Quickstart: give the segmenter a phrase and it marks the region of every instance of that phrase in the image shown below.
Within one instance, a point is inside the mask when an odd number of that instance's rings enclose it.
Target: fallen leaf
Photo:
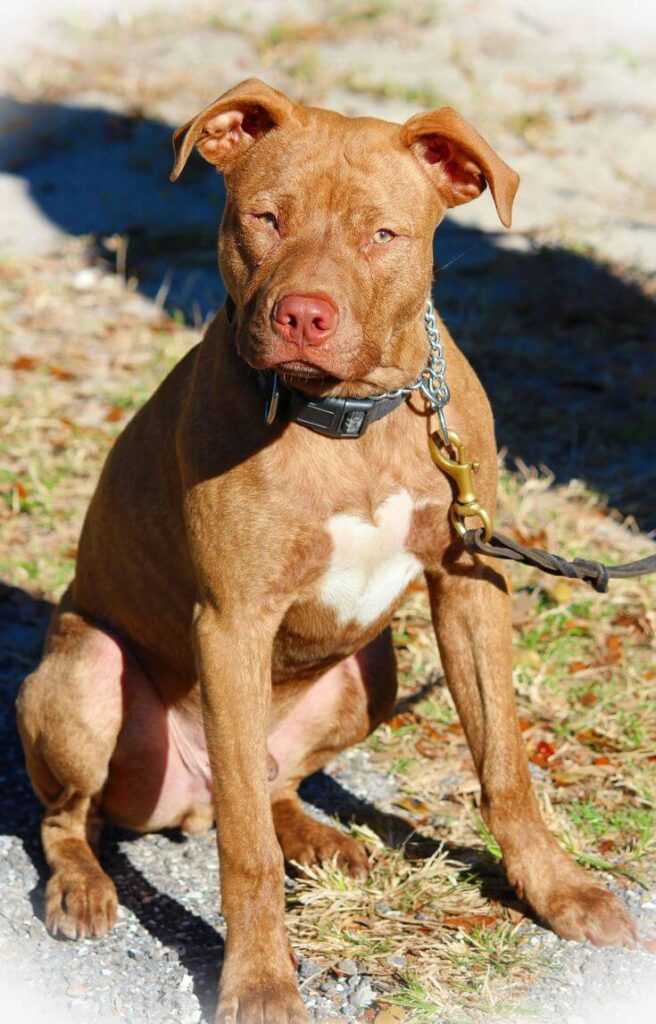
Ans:
[[[587,669],[593,667],[593,663],[576,660],[569,663],[568,668],[569,674],[574,674]]]
[[[467,932],[471,932],[475,927],[484,926],[489,926],[497,923],[500,918],[496,915],[474,914],[466,914],[462,915],[451,915],[443,917],[441,922],[444,926],[449,927],[460,928]]]
[[[535,723],[525,718],[519,718],[519,726],[521,731],[526,731],[529,729],[533,728]]]
[[[621,660],[623,649],[623,641],[622,637],[616,634],[611,634],[606,637],[605,645],[606,653],[606,663],[614,663]]]
[[[621,745],[611,738],[595,728],[589,728],[582,731],[576,735],[578,741],[592,747],[594,749],[600,750],[615,751],[621,749]]]
[[[447,737],[444,732],[437,729],[429,722],[422,722],[421,731],[427,738],[437,741],[443,741],[447,739]]]
[[[599,846],[599,850],[603,855],[615,849],[617,844],[611,839],[604,839]]]
[[[118,422],[123,418],[125,411],[122,407],[112,407],[107,413],[104,418],[106,422]]]
[[[548,759],[552,757],[556,753],[555,748],[551,744],[546,741],[540,741],[537,745],[536,751],[538,755],[542,756]]]
[[[50,375],[58,379],[66,381],[75,379],[75,374],[58,365],[54,364],[48,367],[48,371]]]
[[[568,631],[572,631],[576,630],[580,632],[582,631],[589,632],[590,630],[590,626],[588,622],[579,618],[580,619],[570,619],[563,623],[562,629]]]
[[[374,1024],[398,1024],[405,1019],[405,1013],[402,1007],[393,1005],[391,1005],[379,1011],[374,1020]]]
[[[622,612],[615,616],[612,621],[613,625],[620,626],[629,629],[634,633],[645,636],[651,633],[649,622],[644,616],[636,613]]]
[[[551,781],[559,788],[565,788],[576,784],[579,780],[578,776],[573,772],[556,772],[551,774]]]
[[[572,584],[564,580],[559,580],[546,588],[551,597],[559,604],[567,604],[571,602],[573,598],[573,588]]]
[[[511,532],[512,537],[519,543],[528,547],[545,547],[547,543],[547,534],[543,528],[536,533],[530,534],[525,534],[515,528]]]
[[[428,806],[419,799],[412,797],[403,797],[395,801],[395,806],[396,806],[412,814],[427,813],[429,810]]]
[[[597,695],[592,691],[590,690],[581,695],[579,702],[586,707],[590,707],[597,703]]]
[[[420,738],[415,742],[415,748],[420,755],[429,759],[437,756],[438,750],[436,745],[428,740]]]
[[[610,765],[611,763],[610,759],[604,755],[593,758],[593,764],[599,766],[603,766]]]
[[[30,371],[35,369],[40,361],[37,358],[24,355],[16,358],[10,365],[14,370],[25,371]]]

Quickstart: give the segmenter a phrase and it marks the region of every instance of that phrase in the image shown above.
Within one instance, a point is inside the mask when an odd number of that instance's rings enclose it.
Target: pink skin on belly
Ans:
[[[177,825],[197,808],[209,805],[212,800],[211,775],[202,724],[190,711],[179,706],[165,707],[145,674],[134,663],[124,668],[122,682],[123,702],[123,722],[102,799],[103,809],[108,818],[124,826],[140,830],[156,830]],[[306,691],[289,713],[270,732],[268,778],[274,790],[286,777],[295,775],[318,733],[324,733],[334,718],[337,725],[345,686],[358,686],[362,679],[362,667],[354,656],[330,670]],[[366,698],[362,689],[363,711],[366,706]]]
[[[196,806],[211,803],[211,778],[201,722],[176,707],[165,707],[147,676],[132,662],[125,660],[122,677],[113,684],[121,687],[123,702],[123,721],[110,767],[108,780],[102,795],[102,807],[108,818],[124,826],[141,830],[155,830],[179,824]]]

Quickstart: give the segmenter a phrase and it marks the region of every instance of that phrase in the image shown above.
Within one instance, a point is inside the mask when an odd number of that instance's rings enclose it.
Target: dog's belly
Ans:
[[[195,702],[166,706],[150,679],[143,672],[136,670],[123,679],[124,716],[115,751],[110,764],[108,780],[102,795],[102,806],[106,817],[120,825],[142,831],[156,830],[179,825],[200,806],[209,804],[212,798],[211,775],[199,707]]]
[[[394,607],[411,582],[422,572],[422,563],[406,546],[414,508],[411,494],[405,489],[391,494],[375,511],[372,523],[352,514],[337,514],[328,521],[328,528],[332,541],[332,552],[328,570],[320,582],[318,596],[320,603],[332,610],[340,628],[352,623],[367,629]]]

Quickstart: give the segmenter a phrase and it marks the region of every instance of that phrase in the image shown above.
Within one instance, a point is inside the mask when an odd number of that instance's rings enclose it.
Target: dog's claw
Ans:
[[[115,923],[117,904],[115,885],[106,874],[99,869],[92,872],[62,871],[56,872],[49,881],[46,890],[46,926],[51,934],[73,940],[91,937],[103,937]]]
[[[639,940],[636,924],[627,909],[618,897],[583,874],[583,883],[569,888],[562,884],[555,888],[554,895],[546,901],[546,905],[540,916],[559,935],[569,940],[589,941],[595,945],[634,948]]]
[[[283,813],[277,812],[274,804],[274,819],[278,838],[286,861],[293,862],[306,866],[335,863],[344,873],[361,880],[366,879],[369,873],[369,858],[364,844],[337,830],[313,819],[291,804]]]
[[[241,995],[228,992],[221,996],[214,1024],[307,1024],[308,1016],[295,984],[265,979],[258,983],[251,982]]]

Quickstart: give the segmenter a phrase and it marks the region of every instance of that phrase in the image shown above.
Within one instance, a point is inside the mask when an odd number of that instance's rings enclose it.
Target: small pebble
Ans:
[[[302,979],[306,979],[312,977],[317,974],[321,973],[322,969],[320,965],[315,961],[311,959],[301,959],[299,967],[299,974]]]
[[[371,984],[370,979],[365,977],[359,984],[349,997],[349,1001],[352,1006],[359,1009],[368,1007],[374,1000],[375,996]]]
[[[66,994],[71,997],[78,998],[85,996],[89,991],[87,986],[78,982],[74,982],[67,987]]]

